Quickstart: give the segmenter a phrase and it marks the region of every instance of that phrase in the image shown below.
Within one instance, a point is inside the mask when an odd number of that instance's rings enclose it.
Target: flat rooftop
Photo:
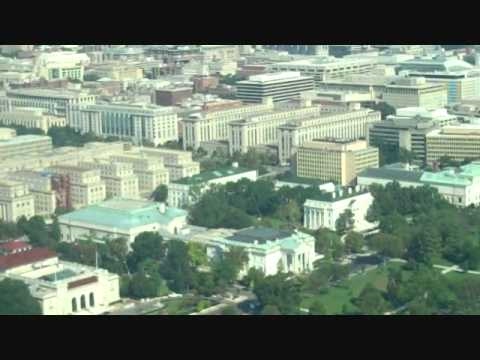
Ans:
[[[37,97],[61,98],[66,99],[75,98],[85,96],[94,96],[87,93],[80,90],[80,91],[62,89],[62,90],[49,89],[39,88],[30,89],[26,88],[24,89],[7,90],[7,97],[10,95],[20,95]]]
[[[250,228],[241,230],[237,232],[233,235],[225,239],[234,241],[246,243],[253,244],[257,241],[261,245],[265,244],[269,241],[273,241],[283,239],[291,236],[295,232],[288,230],[279,230],[270,228],[260,227],[255,228]]]
[[[43,135],[21,135],[8,139],[4,140],[0,140],[0,147],[2,146],[15,145],[25,144],[33,142],[43,141],[47,140],[51,142],[51,138],[49,136]]]
[[[256,83],[260,84],[274,82],[279,82],[291,80],[312,79],[311,77],[301,75],[300,72],[279,72],[277,73],[273,73],[250,76],[249,80],[241,81],[237,82],[237,84],[252,84]]]
[[[220,168],[215,170],[203,172],[190,177],[180,179],[172,182],[173,183],[189,185],[200,184],[207,182],[211,180],[217,179],[238,174],[254,171],[254,169],[250,169],[238,167],[226,167]]]
[[[156,202],[116,198],[66,214],[59,217],[60,223],[66,223],[73,222],[116,229],[125,230],[154,223],[167,224],[172,220],[179,217],[187,216],[187,211],[180,209],[169,207],[165,207],[165,213],[160,212],[160,204]]]
[[[373,59],[357,58],[353,58],[347,59],[331,57],[311,57],[309,58],[284,62],[275,63],[274,66],[278,67],[285,66],[301,66],[322,67],[339,66],[350,65],[371,64],[375,63]]]

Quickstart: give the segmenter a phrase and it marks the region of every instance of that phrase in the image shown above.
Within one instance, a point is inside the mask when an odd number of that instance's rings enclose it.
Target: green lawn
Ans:
[[[344,281],[338,286],[328,288],[328,293],[305,294],[302,303],[302,308],[309,308],[310,304],[316,299],[320,300],[325,307],[328,314],[341,314],[343,306],[354,307],[354,306],[351,302],[352,299],[358,296],[367,284],[371,284],[378,289],[382,291],[386,290],[388,279],[388,268],[401,268],[403,264],[397,263],[389,263],[387,266],[376,269],[363,274],[357,275],[350,279]],[[407,272],[405,276],[409,276]]]

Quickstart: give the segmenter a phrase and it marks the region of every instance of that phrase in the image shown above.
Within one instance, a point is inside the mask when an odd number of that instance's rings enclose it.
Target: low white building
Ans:
[[[394,181],[398,182],[401,187],[419,187],[427,185],[437,189],[440,195],[442,195],[447,201],[456,206],[465,207],[472,205],[476,206],[480,205],[480,162],[475,162],[458,168],[451,168],[436,172],[426,172],[422,171],[389,167],[385,167],[378,169],[367,169],[358,176],[357,181],[358,185],[364,188],[374,184],[385,185]]]
[[[58,217],[63,241],[70,242],[92,238],[98,241],[120,238],[126,239],[129,245],[134,241],[136,236],[144,232],[156,232],[168,237],[177,234],[187,223],[187,217],[188,213],[184,210],[165,206],[164,204],[155,202],[126,199],[111,199],[96,205],[90,206]]]
[[[106,270],[58,260],[57,253],[45,248],[33,248],[27,243],[20,241],[7,242],[0,245],[0,281],[7,278],[24,282],[28,287],[31,294],[40,304],[43,315],[96,315],[104,313],[110,309],[110,305],[120,301],[119,276],[111,273]]]
[[[316,259],[315,248],[315,240],[313,236],[297,231],[283,230],[279,230],[267,228],[249,228],[240,230],[219,229],[210,230],[191,237],[190,241],[198,242],[206,245],[208,258],[213,259],[228,251],[233,247],[242,248],[248,256],[248,261],[240,273],[241,276],[245,275],[251,267],[260,270],[267,276],[274,275],[280,272],[290,272],[296,274],[310,272],[313,268],[313,263]]]
[[[353,230],[358,231],[364,231],[375,227],[376,225],[365,220],[369,208],[373,202],[374,198],[368,191],[361,190],[357,187],[323,194],[321,199],[307,199],[304,205],[304,227],[311,230],[316,230],[320,228],[327,228],[334,231],[336,230],[336,222],[341,215],[347,210],[352,210],[354,222]]]
[[[224,168],[200,173],[191,177],[185,178],[172,182],[168,186],[168,205],[176,207],[186,207],[192,204],[196,201],[198,196],[208,190],[211,185],[223,185],[232,182],[237,182],[242,179],[248,179],[252,181],[257,181],[257,170],[253,170],[241,168],[238,167],[238,164],[234,163],[232,167]]]

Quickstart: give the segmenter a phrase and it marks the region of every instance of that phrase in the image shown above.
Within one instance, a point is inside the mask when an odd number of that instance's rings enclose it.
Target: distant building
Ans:
[[[0,160],[15,156],[27,156],[39,152],[39,153],[49,151],[53,149],[52,141],[51,137],[42,135],[20,135],[9,139],[1,140],[0,138]]]
[[[46,114],[44,110],[39,108],[26,108],[18,107],[14,110],[6,112],[0,112],[0,125],[8,125],[23,126],[29,128],[35,128],[40,129],[47,133],[49,128],[54,126],[57,127],[65,127],[66,122],[64,117],[59,117]]]
[[[292,54],[312,55],[321,56],[329,56],[329,45],[264,45],[265,48],[280,51],[286,51]]]
[[[19,171],[17,172],[10,173],[6,176],[9,180],[21,182],[27,185],[30,193],[34,196],[34,201],[35,215],[48,216],[54,214],[57,207],[57,194],[53,186],[52,179],[52,174],[45,172],[23,171]]]
[[[379,153],[377,148],[369,147],[365,140],[357,140],[353,141],[349,140],[320,139],[305,143],[299,147],[297,153],[296,170],[297,176],[302,177],[319,179],[325,182],[332,181],[343,186],[351,184],[355,179],[358,173],[369,167],[379,167]]]
[[[357,139],[366,138],[368,125],[380,121],[381,117],[380,113],[369,109],[357,108],[357,109],[335,113],[328,114],[285,124],[278,127],[278,143],[279,159],[280,163],[284,165],[290,162],[300,146],[309,141],[321,138],[348,139]]]
[[[280,72],[280,73],[256,75],[249,78],[249,80],[236,82],[237,92],[237,98],[247,103],[261,103],[267,98],[271,97],[274,102],[283,102],[300,97],[301,93],[312,91],[314,87],[313,77],[304,76],[297,72]]]
[[[265,103],[248,105],[243,105],[236,103],[235,107],[224,109],[217,109],[205,110],[194,113],[186,118],[182,119],[183,146],[184,150],[191,148],[197,151],[202,142],[217,140],[228,140],[229,132],[228,124],[233,121],[242,119],[248,116],[252,116],[271,112],[274,108],[273,102],[265,100]]]
[[[67,120],[68,125],[84,133],[91,132],[99,136],[113,136],[124,138],[133,139],[138,145],[146,141],[151,142],[155,147],[168,141],[178,141],[178,136],[177,125],[178,119],[177,115],[173,108],[156,106],[141,104],[129,104],[118,103],[114,104],[102,104],[83,106],[71,106]]]
[[[45,109],[52,115],[65,117],[67,114],[67,110],[70,106],[79,104],[86,105],[95,103],[95,96],[80,91],[76,91],[61,89],[48,89],[24,88],[26,89],[7,90],[6,95],[11,104],[12,107],[32,107]]]
[[[184,87],[185,88],[181,88],[165,89],[155,90],[154,99],[156,105],[167,106],[174,106],[179,104],[185,100],[192,96],[192,88],[188,88]]]
[[[45,248],[33,248],[27,243],[19,241],[14,242],[0,243],[0,280],[7,278],[21,281],[26,284],[33,298],[39,302],[43,315],[99,315],[109,310],[112,304],[120,301],[119,276],[105,270],[69,262],[59,261],[57,253]]]
[[[413,152],[416,162],[425,163],[426,159],[426,137],[428,133],[443,126],[455,124],[458,120],[456,116],[448,114],[446,109],[438,109],[430,111],[423,108],[405,108],[398,109],[396,115],[389,115],[386,120],[369,125],[368,140],[370,145],[381,147],[386,145],[397,151],[401,148]]]
[[[476,124],[461,124],[455,126],[453,125],[444,127],[433,131],[426,135],[426,143],[427,163],[432,164],[440,160],[441,157],[446,156],[456,161],[462,162],[463,160],[480,159],[480,125]]]
[[[376,59],[340,59],[332,57],[313,57],[311,58],[276,63],[269,66],[269,70],[276,72],[299,72],[305,76],[313,77],[317,86],[323,81],[337,79],[341,79],[348,75],[368,73],[374,69],[376,65]]]
[[[187,211],[171,207],[167,207],[163,204],[149,201],[116,198],[60,216],[59,221],[63,241],[71,242],[93,238],[98,241],[106,241],[119,238],[125,238],[130,246],[134,241],[136,236],[144,232],[155,232],[165,236],[175,236],[187,223]]]
[[[64,175],[68,176],[70,185],[71,205],[74,208],[79,208],[95,204],[102,201],[106,198],[106,184],[101,178],[101,171],[98,169],[90,169],[82,166],[56,165],[47,169],[48,172],[58,175]]]
[[[130,199],[135,199],[139,198],[139,179],[134,173],[134,169],[131,163],[114,162],[109,160],[98,160],[91,162],[84,162],[79,164],[79,166],[89,169],[100,169],[101,179],[105,182],[106,190],[106,198],[118,197]]]
[[[8,180],[4,180],[0,179],[0,220],[7,222],[17,222],[20,217],[24,216],[28,219],[35,215],[35,211],[34,196],[30,193],[27,185],[21,182]]]
[[[447,105],[447,86],[444,84],[439,84],[427,83],[426,78],[403,78],[389,84],[385,88],[383,95],[383,101],[396,108],[415,107],[423,107],[429,110],[441,108]]]
[[[257,170],[251,170],[237,167],[239,165],[234,163],[232,167],[203,172],[188,178],[185,178],[171,182],[168,186],[168,204],[171,206],[183,208],[196,202],[198,198],[203,192],[207,191],[210,185],[219,184],[226,184],[230,182],[236,182],[242,179],[248,179],[252,181],[257,181]]]
[[[85,53],[65,52],[53,52],[51,53],[41,53],[35,63],[35,71],[38,77],[48,80],[61,79],[66,79],[83,80],[84,71],[84,67],[90,64],[90,59]]]
[[[189,241],[202,243],[206,245],[208,257],[214,259],[229,251],[234,247],[241,248],[248,255],[248,261],[240,272],[240,276],[244,276],[252,268],[262,271],[266,276],[270,276],[283,272],[289,272],[297,274],[307,273],[313,270],[313,263],[316,259],[315,248],[315,242],[313,236],[307,234],[302,232],[286,230],[279,230],[267,228],[249,228],[240,230],[216,229],[201,233],[192,237]]]
[[[375,227],[376,225],[368,222],[365,218],[370,207],[374,199],[370,192],[358,188],[350,188],[337,191],[324,193],[321,199],[307,199],[304,205],[304,227],[310,230],[316,230],[320,228],[326,228],[336,232],[336,223],[340,216],[348,209],[352,212],[354,221],[353,230],[358,231],[364,231]]]

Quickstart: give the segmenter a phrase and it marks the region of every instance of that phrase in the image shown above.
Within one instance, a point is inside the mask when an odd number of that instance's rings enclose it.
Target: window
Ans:
[[[85,295],[82,295],[80,299],[81,307],[81,309],[85,309],[86,307],[86,302]]]
[[[77,312],[77,302],[76,298],[72,298],[72,312]]]
[[[94,292],[90,293],[89,297],[89,301],[90,307],[94,307],[95,305],[94,293],[92,293]]]

